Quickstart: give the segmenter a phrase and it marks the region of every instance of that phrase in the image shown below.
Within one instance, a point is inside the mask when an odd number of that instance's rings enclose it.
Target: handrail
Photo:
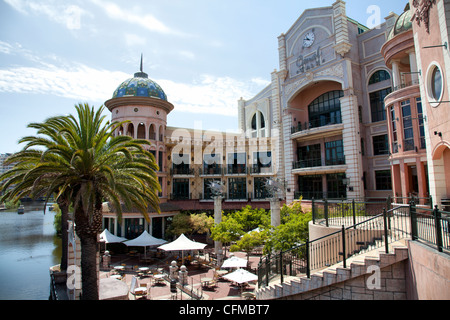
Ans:
[[[281,250],[278,254],[268,255],[261,257],[258,267],[258,286],[268,285],[271,279],[278,275],[280,276],[280,281],[283,282],[284,275],[288,275],[295,276],[299,274],[305,274],[309,278],[312,270],[323,268],[342,261],[345,267],[347,258],[356,254],[364,252],[380,246],[384,244],[385,250],[388,254],[390,240],[398,240],[407,234],[405,218],[401,211],[410,207],[398,206],[389,210],[383,209],[382,213],[370,217],[362,221],[346,227],[342,224],[341,229],[329,234],[293,247],[287,250]]]

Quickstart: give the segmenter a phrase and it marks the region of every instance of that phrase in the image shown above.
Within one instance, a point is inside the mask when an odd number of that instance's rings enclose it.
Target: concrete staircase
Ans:
[[[290,296],[302,294],[318,289],[344,282],[349,281],[358,277],[366,275],[370,275],[373,273],[369,267],[374,265],[382,269],[389,266],[404,260],[408,259],[408,248],[401,242],[395,242],[390,246],[388,255],[384,249],[373,250],[362,255],[354,256],[347,259],[345,269],[342,262],[328,268],[313,273],[310,278],[302,277],[286,277],[281,285],[279,277],[271,282],[268,286],[260,288],[256,291],[256,298],[260,300],[283,299],[289,299]]]

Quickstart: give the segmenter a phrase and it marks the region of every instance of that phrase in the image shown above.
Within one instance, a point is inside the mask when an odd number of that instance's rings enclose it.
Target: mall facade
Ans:
[[[405,3],[405,11],[399,15],[391,12],[377,27],[370,29],[346,15],[345,2],[338,0],[330,6],[305,10],[289,29],[278,37],[279,67],[270,74],[271,83],[253,98],[238,100],[238,134],[205,131],[200,128],[177,128],[167,126],[167,119],[174,108],[163,89],[141,70],[120,85],[105,105],[111,112],[112,120],[127,121],[116,133],[150,140],[150,148],[159,166],[158,176],[161,186],[161,214],[150,213],[151,223],[146,222],[138,212],[123,213],[124,221],[120,226],[113,209],[108,208],[104,214],[104,226],[117,235],[133,238],[145,229],[157,237],[164,237],[164,231],[173,216],[183,210],[194,212],[213,211],[214,204],[209,187],[210,181],[221,181],[225,187],[223,209],[240,209],[247,205],[269,209],[269,196],[264,186],[267,178],[283,180],[285,189],[283,201],[289,203],[300,197],[304,199],[355,199],[396,197],[400,200],[412,196],[432,199],[434,204],[441,206],[450,195],[450,120],[447,70],[450,72],[448,28],[446,6],[443,0]]]

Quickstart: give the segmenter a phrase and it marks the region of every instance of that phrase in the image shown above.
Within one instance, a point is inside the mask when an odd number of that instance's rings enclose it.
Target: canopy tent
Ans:
[[[149,246],[154,246],[163,244],[167,242],[167,241],[162,239],[156,238],[152,236],[145,230],[144,230],[141,235],[134,239],[125,241],[124,243],[128,246],[141,246],[145,247],[145,257],[146,255],[146,247]]]
[[[237,269],[237,270],[231,273],[224,275],[223,278],[239,283],[243,283],[257,280],[258,276],[244,269]]]
[[[207,244],[196,242],[189,239],[183,234],[181,234],[177,239],[172,242],[160,246],[157,248],[167,251],[182,251],[182,263],[184,263],[184,251],[189,250],[201,250],[205,248]]]
[[[100,235],[100,242],[111,243],[119,243],[127,240],[127,239],[123,237],[119,237],[112,234],[108,229],[104,229],[104,230]]]
[[[233,256],[224,261],[223,265],[222,263],[222,268],[243,268],[247,267],[247,260],[245,259],[240,258],[236,256]]]

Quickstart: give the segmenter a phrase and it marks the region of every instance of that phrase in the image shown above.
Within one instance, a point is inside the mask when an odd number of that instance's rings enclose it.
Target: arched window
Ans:
[[[335,91],[330,91],[323,94],[317,98],[308,106],[309,120],[309,127],[311,128],[324,126],[329,125],[342,123],[340,103],[340,99],[343,95],[343,90],[333,90]]]
[[[134,139],[134,126],[131,122],[128,126],[127,131],[127,135],[133,137]]]
[[[151,124],[149,128],[149,139],[152,140],[156,140],[156,135],[155,128],[153,124]]]
[[[139,123],[137,130],[137,138],[140,139],[145,139],[145,127],[144,123]]]
[[[264,115],[259,111],[257,111],[252,117],[250,129],[251,129],[251,137],[265,137],[265,124]]]
[[[390,79],[390,74],[385,70],[379,70],[372,74],[372,75],[369,80],[369,85],[372,84],[386,80]]]

